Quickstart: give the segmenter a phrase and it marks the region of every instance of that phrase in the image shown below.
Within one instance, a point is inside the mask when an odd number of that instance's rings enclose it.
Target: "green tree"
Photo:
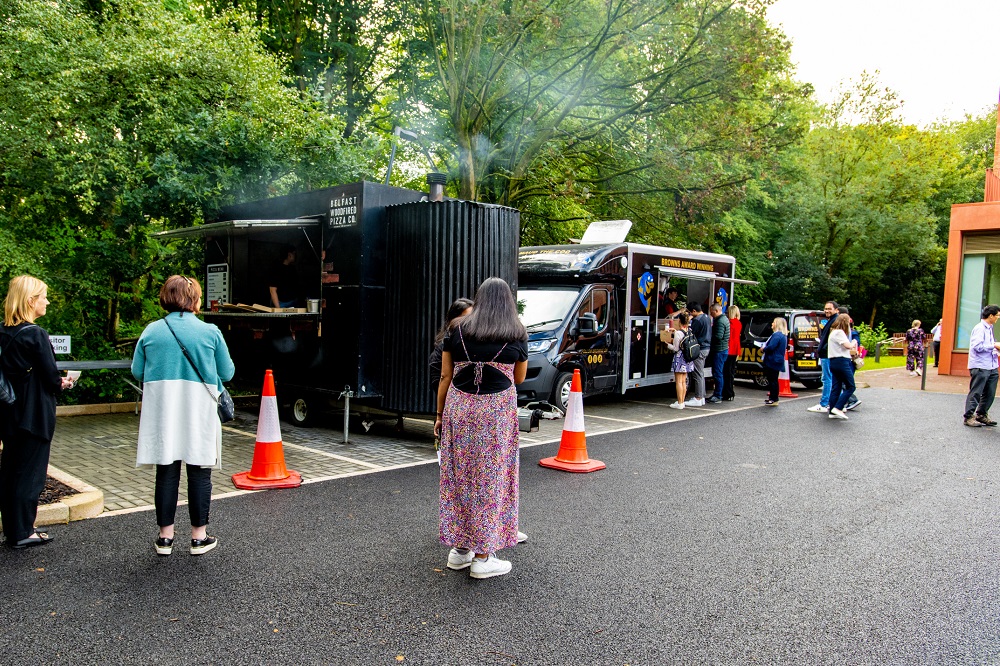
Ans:
[[[106,4],[9,0],[0,5],[0,233],[0,248],[8,246],[0,278],[28,270],[48,281],[59,300],[47,322],[55,331],[77,335],[74,352],[94,358],[106,357],[155,312],[153,296],[167,272],[195,269],[190,256],[175,257],[147,239],[152,230],[201,222],[225,203],[278,193],[274,188],[308,187],[313,179],[353,178],[361,164],[339,139],[343,126],[318,113],[287,86],[278,63],[261,49],[256,34],[229,15],[206,20],[177,3],[125,0]]]

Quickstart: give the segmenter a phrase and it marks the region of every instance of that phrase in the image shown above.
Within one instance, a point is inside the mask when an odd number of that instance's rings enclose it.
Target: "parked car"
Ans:
[[[789,343],[794,353],[789,361],[790,378],[810,389],[817,388],[821,385],[822,374],[818,356],[819,337],[826,320],[823,311],[785,308],[766,309],[741,309],[742,332],[742,351],[737,363],[736,379],[750,379],[763,388],[767,385],[762,366],[762,349],[753,343],[766,341],[772,331],[771,324],[776,317],[784,317],[789,325]]]

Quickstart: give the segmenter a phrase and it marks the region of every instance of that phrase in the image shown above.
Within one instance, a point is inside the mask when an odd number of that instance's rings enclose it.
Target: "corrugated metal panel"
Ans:
[[[496,276],[505,280],[517,291],[517,262],[520,226],[519,213],[516,209],[464,201],[422,202],[392,206],[387,209],[387,272],[385,362],[383,373],[383,408],[400,412],[429,414],[435,412],[435,397],[430,387],[428,357],[433,347],[433,340],[450,304],[459,297],[472,298],[478,285],[486,278]]]
[[[964,237],[965,249],[965,253],[995,253],[1000,252],[1000,235],[967,235]]]

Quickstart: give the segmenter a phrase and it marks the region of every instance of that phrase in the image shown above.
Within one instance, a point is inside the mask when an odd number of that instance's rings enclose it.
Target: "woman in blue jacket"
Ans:
[[[763,365],[768,384],[769,396],[765,401],[765,405],[774,405],[778,403],[779,390],[778,385],[778,374],[784,369],[785,357],[788,341],[788,326],[784,318],[779,317],[772,320],[772,334],[767,340],[763,349]]]
[[[221,425],[218,414],[218,395],[223,389],[222,382],[232,379],[235,369],[225,342],[218,328],[197,318],[202,304],[202,289],[197,279],[174,275],[167,279],[160,293],[160,303],[167,315],[147,326],[138,341],[132,363],[132,373],[143,385],[143,402],[139,428],[137,465],[156,465],[154,497],[159,534],[153,546],[159,555],[171,555],[174,538],[174,524],[182,462],[186,464],[188,488],[188,506],[191,523],[191,555],[201,555],[215,548],[219,539],[207,534],[212,486],[211,471],[221,467]],[[190,359],[182,352],[181,343],[186,348]]]

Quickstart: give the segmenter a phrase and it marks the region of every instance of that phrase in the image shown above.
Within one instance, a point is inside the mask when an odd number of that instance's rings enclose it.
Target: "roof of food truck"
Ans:
[[[218,236],[240,236],[269,231],[316,227],[320,224],[320,220],[316,218],[296,218],[291,219],[230,220],[203,224],[177,229],[158,232],[151,235],[158,238],[172,238]]]
[[[521,247],[519,253],[519,266],[524,268],[557,271],[587,272],[603,266],[602,259],[618,250],[623,250],[629,254],[641,253],[693,259],[712,259],[722,261],[735,262],[734,256],[698,251],[630,243],[617,243],[598,245],[584,245],[580,244],[549,246],[529,246]]]

